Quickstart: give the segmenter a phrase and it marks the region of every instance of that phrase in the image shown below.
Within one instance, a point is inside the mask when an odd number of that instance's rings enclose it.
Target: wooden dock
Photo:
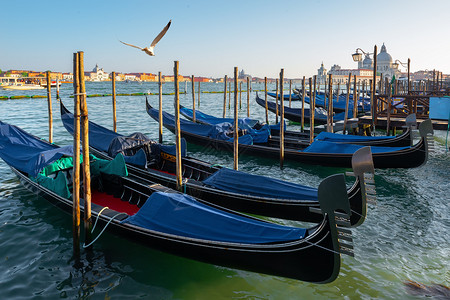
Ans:
[[[391,116],[390,119],[390,127],[402,128],[405,124],[405,117],[401,117]],[[448,121],[438,120],[432,120],[433,128],[433,129],[438,130],[447,130],[448,126]],[[376,124],[376,128],[386,129],[387,123],[387,117],[382,117],[378,116]],[[372,123],[372,117],[370,116],[363,116],[358,118],[358,123],[361,125],[371,125]],[[418,125],[419,124],[427,119],[418,118],[417,121]]]

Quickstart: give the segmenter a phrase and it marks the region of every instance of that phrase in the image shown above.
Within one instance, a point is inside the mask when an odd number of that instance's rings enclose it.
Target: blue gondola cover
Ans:
[[[0,121],[0,157],[8,164],[34,177],[46,166],[56,161],[64,155],[69,156],[73,156],[73,146],[60,147],[46,143],[30,135],[18,127],[4,123]]]
[[[366,147],[364,145],[346,144],[324,141],[314,141],[311,145],[304,149],[303,152],[331,154],[352,154],[361,148]],[[393,152],[403,150],[411,147],[390,147],[374,146],[370,146],[372,153],[382,153]]]
[[[256,243],[268,243],[297,240],[305,236],[306,230],[302,228],[289,227],[261,221],[234,214],[208,206],[199,202],[190,196],[184,194],[156,192],[150,196],[142,207],[136,214],[125,219],[122,223],[128,223],[140,227],[165,233],[193,238],[226,242],[255,244]]]
[[[281,199],[291,199],[296,200],[300,199],[317,201],[317,189],[288,182],[264,176],[254,175],[226,168],[222,168],[203,181],[204,184],[226,191],[248,195]]]

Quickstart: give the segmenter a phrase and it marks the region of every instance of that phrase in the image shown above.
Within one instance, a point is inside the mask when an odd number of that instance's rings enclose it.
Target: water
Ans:
[[[315,299],[346,298],[421,299],[407,294],[402,282],[408,280],[418,281],[425,284],[438,283],[450,286],[450,209],[448,203],[450,199],[450,157],[444,152],[445,132],[435,132],[436,152],[432,153],[426,165],[416,169],[400,170],[377,170],[375,178],[378,196],[377,205],[369,205],[367,220],[363,225],[353,230],[355,251],[355,258],[343,256],[341,272],[337,280],[326,285],[315,285],[294,280],[214,266],[158,252],[106,232],[94,246],[92,254],[82,252],[82,264],[77,266],[72,259],[72,218],[22,187],[7,165],[0,160],[0,289],[3,299],[47,299],[64,298],[117,299],[218,299],[227,298],[250,299]],[[241,170],[274,177],[316,187],[324,177],[346,170],[286,162],[282,172],[277,161],[246,156],[241,156],[239,164]],[[48,137],[47,99],[0,100],[0,120],[16,125],[31,133],[44,138]],[[157,140],[157,124],[145,113],[145,98],[141,96],[117,97],[117,110],[118,132],[128,134],[139,131]],[[112,129],[112,112],[111,97],[87,98],[90,119]],[[208,161],[232,167],[233,161],[232,154],[220,152],[189,144],[189,155]],[[222,116],[223,94],[201,93],[200,110],[218,116]],[[59,106],[53,94],[54,142],[60,145],[72,144],[72,138],[62,126],[59,115]],[[157,85],[152,83],[139,84],[118,82],[117,93],[158,92]],[[87,83],[87,94],[111,94],[109,83]],[[60,92],[64,102],[72,111],[73,99],[68,97],[74,91],[71,84],[63,84]],[[251,116],[265,120],[265,111],[254,103],[255,94],[251,93]],[[44,95],[46,90],[13,92],[0,90],[0,95]],[[219,91],[223,89],[223,84],[202,83],[202,90]],[[173,113],[173,96],[163,96],[163,108]],[[191,107],[191,94],[181,95],[181,104]],[[164,129],[164,142],[174,143],[174,135]],[[247,93],[243,93],[241,116],[246,114]],[[173,83],[163,85],[164,93],[173,92]],[[157,108],[158,96],[149,96],[149,102]],[[254,85],[252,89],[263,90],[263,85]],[[298,126],[290,125],[291,130],[299,130]],[[270,114],[270,121],[274,123],[274,115]],[[184,92],[184,82],[179,87]],[[284,223],[294,225],[289,220]]]

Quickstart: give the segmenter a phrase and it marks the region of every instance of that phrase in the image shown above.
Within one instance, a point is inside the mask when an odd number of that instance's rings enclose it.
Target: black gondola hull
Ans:
[[[316,283],[327,283],[333,281],[338,276],[340,267],[340,254],[334,250],[333,240],[330,231],[330,224],[326,216],[315,228],[307,230],[311,233],[306,239],[274,244],[237,244],[187,238],[158,232],[119,222],[121,219],[112,219],[112,212],[100,214],[98,226],[104,226],[109,222],[108,231],[148,246],[154,249],[183,257],[217,265],[290,278]],[[72,213],[72,201],[61,197],[30,180],[24,173],[12,168],[24,186],[31,191],[41,196],[53,204],[67,212]],[[93,204],[92,211],[93,218],[97,216],[102,207]],[[79,205],[82,212],[84,205]]]

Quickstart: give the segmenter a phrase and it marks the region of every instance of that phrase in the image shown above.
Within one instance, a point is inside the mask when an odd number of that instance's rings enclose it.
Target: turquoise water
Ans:
[[[355,258],[343,256],[341,272],[337,280],[326,285],[316,285],[288,279],[210,265],[158,252],[106,232],[95,244],[93,253],[82,252],[82,265],[76,265],[72,259],[72,218],[22,187],[7,165],[0,160],[0,289],[3,299],[44,299],[67,298],[114,299],[218,299],[227,298],[250,299],[360,299],[380,298],[387,299],[421,299],[407,294],[402,283],[408,279],[426,284],[439,283],[450,286],[450,156],[444,151],[445,133],[437,131],[435,135],[436,149],[425,166],[404,170],[377,170],[375,178],[378,197],[377,203],[369,205],[368,215],[364,224],[353,231],[355,251]],[[280,170],[277,161],[242,155],[239,164],[241,170],[317,187],[320,181],[329,175],[347,170],[286,162],[284,170]],[[48,137],[47,99],[0,100],[0,120],[16,125],[31,133],[44,138]],[[139,131],[156,140],[158,136],[158,124],[145,113],[145,96],[124,97],[117,97],[118,132],[128,134]],[[112,129],[112,112],[111,97],[87,98],[90,119]],[[233,155],[189,144],[189,154],[200,159],[232,167]],[[200,109],[213,115],[222,116],[223,94],[201,93]],[[72,144],[72,138],[63,128],[60,120],[58,103],[53,94],[54,142],[60,145]],[[158,92],[157,85],[152,83],[140,84],[119,82],[116,93]],[[87,94],[111,93],[110,83],[87,83]],[[65,105],[72,110],[73,100],[67,96],[74,92],[71,84],[62,84],[61,93]],[[265,120],[265,111],[254,103],[255,93],[250,98],[250,115]],[[46,91],[29,91],[13,92],[0,90],[0,95],[44,95]],[[223,89],[223,84],[202,83],[202,90],[219,91]],[[163,108],[173,113],[173,96],[163,96]],[[181,95],[181,104],[191,107],[191,94]],[[247,94],[243,92],[241,116],[246,115]],[[165,129],[163,138],[168,144],[174,141],[173,135]],[[173,91],[173,83],[163,85],[164,93]],[[150,103],[157,107],[158,96],[149,96]],[[253,85],[254,89],[263,89],[263,85]],[[274,123],[274,115],[270,114],[270,121]],[[291,129],[298,130],[298,126],[290,125]],[[185,84],[181,83],[180,88],[183,92]],[[285,221],[294,226],[295,222]]]

